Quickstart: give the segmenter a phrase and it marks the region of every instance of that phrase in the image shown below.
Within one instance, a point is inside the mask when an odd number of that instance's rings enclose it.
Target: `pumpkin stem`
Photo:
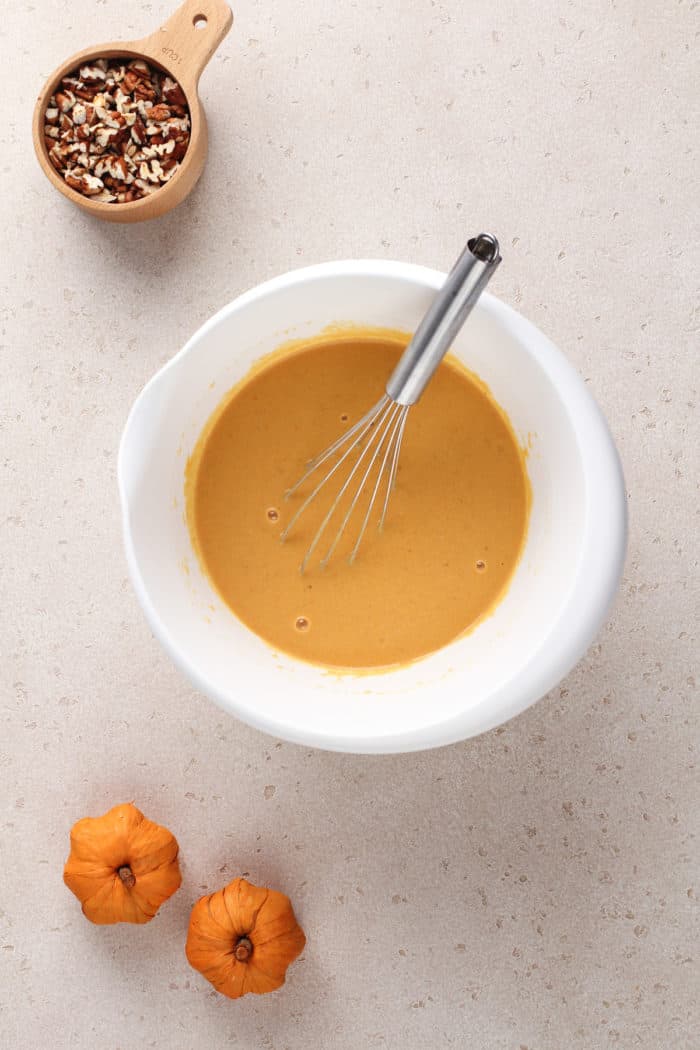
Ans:
[[[131,888],[135,885],[136,881],[135,877],[129,865],[124,865],[119,868],[117,873],[123,883],[127,888]]]
[[[237,961],[246,962],[252,954],[253,950],[253,944],[247,937],[243,937],[238,940],[234,950],[234,954]]]

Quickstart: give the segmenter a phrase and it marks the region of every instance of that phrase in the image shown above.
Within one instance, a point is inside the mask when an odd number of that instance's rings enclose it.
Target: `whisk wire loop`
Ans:
[[[408,413],[410,406],[402,406],[403,410],[400,416],[397,439],[394,448],[387,487],[382,512],[379,523],[379,531],[383,530],[387,512],[390,497],[395,486],[399,459]]]
[[[362,433],[358,435],[360,441],[363,438],[368,428],[365,424],[371,424],[381,411],[389,400],[388,395],[385,394],[367,413],[350,428],[330,445],[315,457],[307,463],[305,472],[295,484],[285,492],[285,498],[292,496],[319,467],[330,458],[345,444],[357,434],[363,428]],[[360,442],[355,442],[349,452]]]
[[[409,406],[396,406],[400,410],[392,417],[393,428],[385,449],[384,455],[357,539],[349,557],[349,563],[353,565],[372,513],[390,455],[391,455],[391,465],[387,478],[386,493],[382,513],[379,524],[380,530],[383,525],[390,496],[394,486],[400,446]]]
[[[361,479],[340,526],[329,549],[321,562],[321,568],[326,567],[343,535],[364,490],[365,486],[390,432],[395,419],[400,412],[401,406],[389,401],[382,414],[371,437],[348,480],[347,489],[363,458],[374,444],[374,449]],[[381,479],[381,472],[386,462],[386,456],[382,463],[375,487]],[[333,512],[344,493],[342,489],[331,512]]]
[[[297,510],[283,531],[280,536],[281,543],[285,541],[299,518],[306,509],[326,484],[335,474],[364,438],[383,408],[390,399],[385,394],[376,405],[340,438],[331,445],[308,464],[307,469],[300,479],[285,493],[285,499],[289,499],[308,479],[312,474],[349,440],[357,434],[355,438],[341,457],[325,475]]]
[[[339,527],[326,553],[320,563],[321,568],[325,568],[335,552],[359,503],[374,469],[376,474],[370,498],[349,558],[350,564],[355,560],[383,482],[386,488],[379,527],[383,525],[390,496],[395,484],[400,448],[409,408],[393,401],[386,395],[344,435],[310,462],[304,475],[285,495],[291,496],[322,466],[346,444],[350,443],[338,460],[324,475],[294,514],[280,536],[282,543],[308,506],[349,457],[359,448],[353,466],[312,539],[301,563],[301,573],[305,571],[329,524],[357,477],[362,472]]]

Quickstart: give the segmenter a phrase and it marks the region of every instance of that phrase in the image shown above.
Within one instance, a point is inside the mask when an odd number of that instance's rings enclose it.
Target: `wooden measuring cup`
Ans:
[[[74,55],[53,72],[37,100],[33,118],[33,143],[40,165],[52,184],[70,200],[85,211],[107,221],[128,223],[152,218],[162,215],[180,203],[192,189],[202,172],[206,158],[208,139],[206,117],[198,95],[198,82],[202,71],[229,30],[233,19],[232,12],[224,0],[186,0],[158,31],[140,40],[125,42],[111,42],[87,48]],[[188,104],[191,123],[189,146],[175,175],[155,192],[134,202],[118,203],[97,202],[70,188],[50,162],[44,139],[45,113],[51,97],[62,78],[81,66],[98,58],[142,58],[167,74],[181,86]]]

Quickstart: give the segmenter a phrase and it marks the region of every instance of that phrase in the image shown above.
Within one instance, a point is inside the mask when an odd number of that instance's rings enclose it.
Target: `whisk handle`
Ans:
[[[425,315],[387,383],[386,390],[391,399],[403,405],[411,405],[416,403],[464,323],[501,260],[498,241],[492,235],[482,233],[470,240],[450,272],[443,286]]]

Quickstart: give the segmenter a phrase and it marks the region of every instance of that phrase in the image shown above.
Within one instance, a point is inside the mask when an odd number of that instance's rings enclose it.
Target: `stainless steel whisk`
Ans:
[[[361,419],[309,463],[304,474],[284,495],[289,499],[322,466],[338,454],[339,458],[326,472],[291,518],[280,537],[284,542],[300,517],[331,479],[347,464],[349,472],[315,534],[301,562],[301,573],[305,571],[328,526],[347,494],[350,501],[332,541],[320,564],[324,568],[332,557],[361,499],[372,473],[376,473],[357,537],[349,557],[350,565],[354,562],[379,495],[382,490],[379,530],[384,526],[390,497],[395,484],[402,441],[410,407],[417,402],[501,260],[498,241],[492,235],[482,233],[470,240],[450,272],[387,382],[385,394]]]

